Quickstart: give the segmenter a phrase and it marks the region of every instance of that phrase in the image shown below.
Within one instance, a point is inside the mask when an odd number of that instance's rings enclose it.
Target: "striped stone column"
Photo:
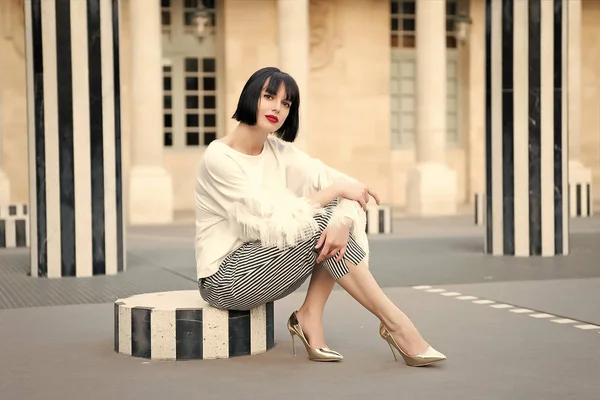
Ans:
[[[122,198],[120,92],[119,73],[119,0],[25,0],[24,4],[25,18],[29,148],[30,194],[31,274],[35,277],[81,277],[116,274],[125,269]]]
[[[568,207],[568,141],[566,119],[566,105],[564,93],[567,55],[565,50],[566,24],[564,14],[566,0],[486,0],[486,200],[486,252],[490,254],[524,256],[569,254]]]

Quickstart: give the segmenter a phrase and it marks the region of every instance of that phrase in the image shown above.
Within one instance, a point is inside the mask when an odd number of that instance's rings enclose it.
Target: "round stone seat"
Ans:
[[[254,355],[264,353],[274,346],[274,308],[271,302],[248,311],[222,310],[210,306],[202,299],[198,290],[184,290],[141,294],[116,300],[114,304],[114,349],[117,353],[155,360],[176,360],[228,358],[233,356]]]

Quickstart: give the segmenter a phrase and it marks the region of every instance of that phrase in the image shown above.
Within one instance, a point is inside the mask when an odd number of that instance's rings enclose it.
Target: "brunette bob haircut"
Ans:
[[[300,100],[299,89],[294,79],[288,74],[274,67],[266,67],[255,72],[247,81],[241,93],[236,110],[232,118],[239,122],[252,126],[256,124],[258,105],[264,85],[268,81],[268,85],[265,89],[270,95],[276,95],[281,85],[284,85],[287,100],[291,102],[289,113],[284,123],[279,130],[275,132],[278,137],[287,142],[292,142],[296,139],[299,126],[299,110]]]

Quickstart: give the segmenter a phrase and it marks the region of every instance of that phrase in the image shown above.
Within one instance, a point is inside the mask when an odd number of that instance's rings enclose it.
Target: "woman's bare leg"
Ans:
[[[345,262],[351,271],[337,281],[348,293],[383,322],[404,352],[411,356],[418,354],[423,351],[428,347],[428,343],[423,339],[412,322],[385,294],[377,283],[366,265],[362,262],[357,266],[347,261]]]
[[[335,284],[335,280],[321,264],[316,264],[314,268],[304,302],[297,312],[298,320],[311,346],[315,348],[322,348],[326,346],[324,338],[322,320],[324,308],[326,303]]]

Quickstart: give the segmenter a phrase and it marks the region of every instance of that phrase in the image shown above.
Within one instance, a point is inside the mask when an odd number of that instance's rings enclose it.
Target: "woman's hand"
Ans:
[[[373,197],[377,204],[380,205],[380,199],[377,193],[371,188],[369,188],[364,185],[360,183],[349,181],[341,181],[336,183],[338,192],[340,196],[347,199],[356,201],[360,203],[364,211],[368,210],[367,209],[367,204],[369,201],[369,196]]]
[[[316,262],[319,263],[336,255],[338,255],[336,261],[341,261],[346,251],[349,236],[350,228],[348,225],[341,224],[333,227],[327,227],[323,232],[316,245],[316,249],[322,248]]]

